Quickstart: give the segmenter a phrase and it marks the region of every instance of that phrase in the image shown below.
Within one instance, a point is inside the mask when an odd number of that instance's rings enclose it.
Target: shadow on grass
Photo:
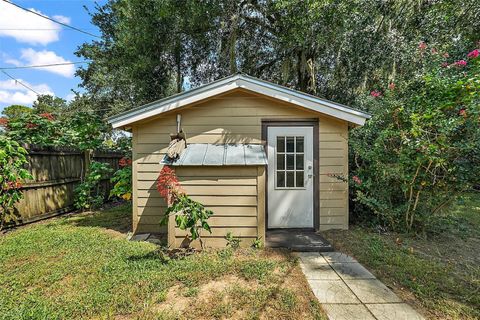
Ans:
[[[120,204],[107,209],[100,209],[96,211],[85,213],[80,213],[65,219],[63,223],[69,224],[80,227],[98,227],[113,230],[121,233],[126,234],[131,230],[132,223],[131,204]]]
[[[151,261],[157,263],[159,262],[163,264],[167,264],[171,259],[162,249],[159,248],[153,251],[152,251],[145,254],[136,255],[132,255],[127,257],[126,260],[132,262],[146,262]]]

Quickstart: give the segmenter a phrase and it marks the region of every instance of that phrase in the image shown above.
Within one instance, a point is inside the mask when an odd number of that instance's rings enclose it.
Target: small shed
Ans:
[[[242,239],[241,245],[249,246],[256,239],[264,240],[266,229],[305,229],[320,230],[348,228],[348,184],[331,176],[334,175],[348,176],[348,127],[363,125],[370,115],[349,107],[242,74],[237,74],[182,93],[113,116],[109,120],[113,127],[132,131],[133,142],[133,233],[154,233],[166,235],[170,246],[180,246],[186,234],[172,223],[162,228],[159,223],[167,206],[156,190],[156,180],[163,165],[169,165],[174,168],[184,190],[194,199],[202,203],[215,213],[209,220],[213,233],[203,232],[202,237],[206,246],[217,247],[226,245],[225,235],[229,232]],[[187,146],[174,162],[165,156],[172,133],[176,133],[181,128],[186,136]]]

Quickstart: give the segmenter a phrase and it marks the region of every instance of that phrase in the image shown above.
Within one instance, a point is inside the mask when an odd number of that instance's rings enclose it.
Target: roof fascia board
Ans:
[[[135,110],[130,113],[123,114],[119,117],[115,118],[113,117],[108,120],[112,124],[113,128],[117,128],[163,113],[206,99],[210,97],[224,93],[237,88],[239,88],[234,79],[228,79],[228,81],[216,83],[214,87],[206,86],[202,88],[204,90],[192,93],[184,96],[172,97],[174,98],[163,101],[159,101],[151,105],[144,106],[143,108]]]
[[[301,94],[297,94],[287,89],[279,90],[283,88],[250,79],[246,80],[242,79],[237,80],[240,87],[259,93],[263,94],[267,96],[311,110],[328,115],[359,125],[364,125],[367,118],[363,113],[340,106],[334,105],[325,101],[311,101],[315,98],[309,99],[304,98]]]

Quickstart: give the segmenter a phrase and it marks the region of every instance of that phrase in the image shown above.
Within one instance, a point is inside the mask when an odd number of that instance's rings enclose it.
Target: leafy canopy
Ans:
[[[326,0],[290,1],[249,1],[199,1],[109,0],[91,12],[92,23],[98,27],[102,35],[102,40],[84,43],[75,54],[92,62],[78,70],[82,84],[97,109],[113,113],[161,98],[199,84],[203,84],[239,71],[271,81],[346,104],[355,104],[357,96],[366,90],[400,77],[406,78],[416,74],[421,63],[414,50],[420,41],[436,46],[440,52],[478,40],[480,8],[477,1],[445,0],[434,1]]]

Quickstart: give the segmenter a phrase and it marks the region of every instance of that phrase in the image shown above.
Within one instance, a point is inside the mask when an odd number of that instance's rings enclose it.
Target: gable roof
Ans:
[[[282,101],[286,102],[317,112],[341,119],[357,125],[363,125],[370,115],[364,112],[351,108],[347,106],[298,91],[260,79],[239,73],[181,93],[155,101],[150,103],[116,115],[109,118],[108,122],[115,128],[125,127],[132,123],[183,107],[202,100],[236,89],[243,89]]]

